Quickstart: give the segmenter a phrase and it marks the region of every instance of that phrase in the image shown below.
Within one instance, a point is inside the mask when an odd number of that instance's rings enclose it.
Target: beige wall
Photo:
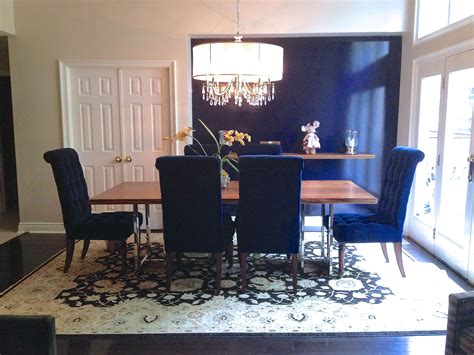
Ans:
[[[14,11],[13,0],[0,0],[0,35],[10,35],[15,34]]]
[[[50,168],[43,160],[42,155],[46,150],[62,146],[58,60],[100,59],[159,59],[176,61],[177,119],[179,127],[190,123],[190,102],[189,39],[191,35],[204,35],[233,34],[235,30],[235,2],[231,0],[196,1],[188,0],[161,1],[89,0],[14,0],[16,35],[10,38],[10,60],[12,83],[19,193],[21,230],[53,230],[61,220],[59,204]],[[398,33],[404,31],[405,0],[300,0],[275,1],[243,0],[241,4],[241,33],[276,35],[285,35],[347,33]]]

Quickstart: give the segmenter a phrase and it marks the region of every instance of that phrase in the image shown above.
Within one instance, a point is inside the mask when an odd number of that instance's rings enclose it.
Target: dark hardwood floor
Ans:
[[[152,334],[130,335],[89,335],[57,335],[57,354],[263,354],[267,353],[324,354],[444,354],[445,335],[420,335],[416,336],[398,335],[331,336],[325,337],[314,335],[289,334],[285,335],[180,335],[156,335]],[[26,234],[0,245],[0,284],[5,285],[21,278],[64,247],[64,235],[42,235]],[[435,263],[440,268],[447,269],[445,265],[436,260],[428,253],[413,242],[409,241],[402,246],[418,261]],[[473,289],[468,284],[448,269],[448,274],[464,289]]]

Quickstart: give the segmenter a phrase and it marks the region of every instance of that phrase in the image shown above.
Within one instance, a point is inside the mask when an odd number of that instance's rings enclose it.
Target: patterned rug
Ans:
[[[305,270],[299,273],[297,294],[293,294],[289,262],[284,255],[254,255],[249,258],[248,291],[240,294],[240,271],[235,252],[234,265],[230,270],[223,262],[222,289],[218,296],[214,290],[215,261],[206,255],[184,255],[181,266],[175,271],[171,293],[165,293],[165,274],[162,262],[150,262],[139,275],[131,272],[124,276],[120,275],[120,259],[117,254],[105,252],[103,242],[92,242],[87,257],[81,261],[76,254],[68,275],[62,272],[64,254],[56,258],[0,299],[0,314],[49,314],[56,317],[57,334],[213,333],[330,333],[443,331],[446,327],[447,290],[440,292],[436,284],[429,290],[414,280],[405,283],[397,273],[383,279],[375,270],[358,252],[355,247],[348,247],[346,254],[346,272],[342,278],[333,278],[322,275],[316,261],[319,255],[318,243],[313,241],[305,244]],[[163,248],[156,241],[153,245],[153,258],[163,259]],[[130,271],[133,246],[129,245]],[[394,262],[389,266],[399,272]]]

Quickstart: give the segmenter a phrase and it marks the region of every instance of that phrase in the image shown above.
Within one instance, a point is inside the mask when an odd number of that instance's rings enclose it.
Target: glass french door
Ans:
[[[474,94],[474,50],[470,50],[419,67],[418,86],[418,120],[417,145],[426,155],[425,159],[418,169],[415,184],[413,215],[411,231],[413,238],[469,280],[474,283],[474,235],[473,231],[474,197],[474,161],[474,133],[473,120]]]

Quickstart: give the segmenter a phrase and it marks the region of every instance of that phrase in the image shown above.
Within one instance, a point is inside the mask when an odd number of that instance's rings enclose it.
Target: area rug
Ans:
[[[374,267],[352,247],[347,248],[345,274],[341,278],[325,276],[311,262],[319,258],[319,248],[316,241],[305,243],[305,269],[299,274],[297,294],[293,293],[288,261],[285,256],[271,255],[254,255],[249,258],[248,292],[240,293],[240,272],[236,254],[233,268],[228,269],[223,263],[222,290],[218,295],[214,290],[215,261],[207,255],[184,255],[182,264],[175,272],[171,293],[165,293],[165,276],[163,262],[149,263],[138,276],[132,270],[124,276],[120,276],[120,260],[119,255],[105,251],[103,242],[92,242],[87,256],[83,261],[76,255],[68,274],[62,272],[64,254],[56,258],[0,299],[0,314],[48,314],[56,317],[57,334],[118,334],[163,333],[295,333],[327,334],[346,333],[440,332],[446,330],[447,290],[439,281],[442,276],[434,269],[417,270],[410,266],[410,272],[424,272],[423,279],[430,278],[432,282],[418,283],[416,278],[406,283],[396,274],[382,278]],[[154,258],[163,259],[163,247],[158,241],[152,245]],[[133,246],[129,245],[130,269]],[[396,264],[392,262],[391,267],[398,272]]]

